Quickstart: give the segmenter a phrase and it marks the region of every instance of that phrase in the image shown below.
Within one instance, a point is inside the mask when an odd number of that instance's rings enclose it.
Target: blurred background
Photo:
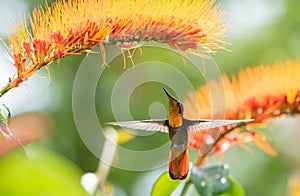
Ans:
[[[8,155],[0,158],[0,194],[4,193],[17,194],[19,190],[32,189],[37,189],[36,185],[52,183],[48,188],[54,192],[59,190],[68,193],[74,192],[74,195],[85,195],[79,183],[81,174],[96,171],[99,160],[82,142],[74,122],[72,107],[72,96],[74,79],[78,68],[85,55],[75,55],[61,59],[59,65],[55,62],[50,65],[51,79],[50,83],[38,76],[32,78],[27,82],[1,98],[1,103],[5,104],[10,108],[13,115],[34,111],[41,112],[48,115],[53,123],[53,128],[40,140],[25,146],[25,150],[29,157],[34,156],[37,171],[33,171],[37,176],[34,183],[26,178],[22,172],[23,163],[18,162],[19,158],[14,155]],[[299,49],[300,43],[300,18],[299,14],[300,2],[295,0],[239,0],[241,1],[227,0],[222,2],[222,9],[226,10],[226,17],[230,24],[226,40],[232,44],[228,47],[232,52],[220,51],[213,57],[221,72],[231,75],[246,67],[262,64],[271,64],[277,61],[294,60],[300,57]],[[266,195],[280,196],[288,194],[288,181],[291,176],[300,175],[299,156],[300,145],[298,141],[300,137],[299,126],[299,118],[286,118],[270,122],[264,131],[271,138],[273,147],[279,152],[277,157],[271,157],[260,150],[255,146],[250,146],[254,153],[250,153],[241,148],[235,148],[225,153],[225,162],[229,164],[231,173],[243,186],[247,195]],[[166,112],[167,100],[161,89],[162,84],[155,82],[147,82],[137,87],[131,95],[129,105],[131,114],[134,119],[164,118]],[[156,169],[142,172],[128,171],[112,167],[107,180],[114,185],[115,192],[119,195],[140,195],[144,193],[150,193],[152,185],[160,174],[168,169],[166,165]],[[122,55],[110,64],[111,70],[106,71],[101,79],[102,85],[97,86],[95,101],[98,116],[101,123],[115,120],[110,105],[111,90],[120,75],[124,73]],[[44,0],[13,0],[6,2],[0,1],[0,36],[6,42],[6,33],[10,31],[14,21],[21,17],[27,17],[27,13],[32,11],[35,6],[44,5]],[[205,85],[205,81],[201,76],[197,77],[192,69],[186,68],[179,55],[170,54],[169,51],[145,49],[141,57],[137,51],[134,59],[135,63],[146,61],[152,58],[172,64],[185,73],[195,88]],[[137,137],[125,143],[124,147],[136,150],[150,150],[167,142],[169,137],[161,133],[145,137]],[[14,67],[4,54],[5,47],[1,44],[0,63],[0,83],[2,87],[8,79],[14,72]],[[169,73],[159,70],[156,74],[162,77],[171,77]],[[46,70],[42,70],[37,73],[41,76],[47,76]],[[143,160],[128,160],[128,164],[132,162],[139,162]],[[129,59],[126,67],[131,68]],[[8,183],[15,180],[20,183]],[[29,121],[24,120],[25,125]],[[31,190],[27,193],[35,193]]]

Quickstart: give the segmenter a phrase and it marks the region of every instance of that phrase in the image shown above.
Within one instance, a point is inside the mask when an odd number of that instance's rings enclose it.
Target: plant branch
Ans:
[[[246,123],[242,123],[238,125],[229,129],[225,132],[219,135],[218,137],[207,151],[207,152],[202,155],[199,155],[197,160],[196,163],[196,167],[198,167],[199,168],[202,164],[207,155],[211,152],[218,142],[228,134],[237,128],[241,127],[246,125]]]
[[[45,65],[48,65],[44,63],[40,63],[32,66],[31,67],[29,63],[29,69],[23,72],[18,73],[18,75],[17,77],[13,79],[9,79],[9,82],[4,86],[3,87],[0,92],[0,97],[1,97],[6,93],[13,88],[18,87],[22,82],[26,81],[38,70]]]

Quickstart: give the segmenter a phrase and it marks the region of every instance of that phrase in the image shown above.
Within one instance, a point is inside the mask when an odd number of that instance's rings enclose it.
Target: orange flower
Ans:
[[[23,147],[23,144],[27,144],[27,143],[41,138],[45,135],[50,132],[53,127],[52,119],[48,115],[40,113],[34,112],[26,112],[28,113],[23,113],[13,117],[10,119],[8,124],[4,121],[0,119],[0,157],[13,149]]]
[[[216,91],[225,91],[226,96],[225,119],[254,119],[254,125],[252,121],[245,126],[245,131],[231,127],[223,127],[219,136],[215,141],[212,152],[223,152],[234,145],[252,142],[271,155],[276,155],[275,151],[268,143],[267,138],[260,133],[254,131],[259,123],[265,122],[272,118],[281,117],[287,114],[294,115],[300,113],[300,62],[280,62],[273,65],[265,66],[261,65],[253,68],[247,68],[239,72],[238,76],[229,77],[225,75],[218,81],[212,81],[207,85],[197,90],[196,97],[190,94],[190,99],[184,102],[188,116],[196,112],[190,100],[196,100],[201,110],[201,118],[210,118],[212,109],[212,103],[210,97],[210,88]],[[207,132],[197,132],[190,142],[191,147],[200,148],[207,136]]]
[[[225,49],[226,45],[223,39],[227,26],[223,24],[223,12],[219,11],[219,5],[215,5],[215,0],[201,0],[197,1],[189,0],[116,0],[82,0],[64,1],[60,0],[51,7],[47,5],[45,8],[38,7],[34,10],[30,19],[31,30],[29,30],[25,22],[21,21],[16,26],[15,32],[8,36],[10,51],[14,59],[14,65],[17,69],[18,77],[10,79],[10,83],[1,90],[0,97],[8,90],[17,86],[22,82],[26,80],[36,71],[42,67],[48,65],[53,61],[70,54],[84,52],[98,44],[116,44],[122,48],[129,49],[144,41],[152,41],[169,44],[170,46],[184,51],[189,50],[196,50],[201,54],[208,52],[213,52],[218,49]]]

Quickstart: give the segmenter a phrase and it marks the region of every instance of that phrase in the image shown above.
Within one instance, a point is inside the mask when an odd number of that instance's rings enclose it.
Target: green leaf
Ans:
[[[192,167],[191,172],[191,181],[195,186],[196,189],[201,196],[245,196],[244,191],[237,181],[234,180],[232,176],[229,175],[229,168],[227,164],[214,163],[202,168]]]
[[[2,123],[2,122],[6,124],[7,124],[7,119],[8,121],[11,117],[11,113],[8,107],[4,104],[1,105],[7,110],[8,116],[6,119],[3,114],[1,108],[0,111],[0,123]]]
[[[50,196],[65,195],[80,196],[84,196],[88,195],[80,184],[80,179],[83,172],[75,165],[73,163],[62,156],[54,152],[40,146],[34,145],[26,145],[26,152],[28,156],[28,160],[24,160],[18,153],[14,151],[4,156],[0,157],[0,172],[1,176],[0,181],[0,195],[18,196],[19,195],[31,195],[35,196],[39,195]]]
[[[6,119],[2,113],[1,108],[0,110],[0,123],[5,123],[6,125],[7,120]]]
[[[9,108],[4,104],[2,104],[5,109],[6,109],[8,114],[7,115],[7,119],[10,120],[11,116],[11,112]]]
[[[192,167],[191,172],[191,180],[193,184],[194,184],[197,191],[203,196],[207,196],[218,195],[218,194],[226,192],[229,188],[231,184],[228,180],[227,177],[229,174],[229,168],[227,164],[223,165],[218,163],[214,163],[202,168]]]
[[[153,196],[170,195],[178,186],[181,182],[180,180],[173,180],[169,177],[169,173],[167,172],[165,172],[159,177],[153,186],[151,194]]]
[[[243,189],[239,183],[235,180],[234,180],[232,176],[227,176],[227,179],[230,183],[231,184],[227,191],[223,193],[218,195],[219,196],[244,196],[245,194]]]

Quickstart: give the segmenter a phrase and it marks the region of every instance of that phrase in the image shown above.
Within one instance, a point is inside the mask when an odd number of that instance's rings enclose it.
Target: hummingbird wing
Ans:
[[[200,119],[198,120],[188,120],[188,123],[186,124],[189,124],[188,129],[188,131],[194,131],[203,130],[220,127],[227,125],[239,123],[248,122],[253,121],[253,119],[237,120],[214,120]]]
[[[130,121],[112,122],[105,123],[107,124],[133,129],[139,130],[150,131],[158,131],[166,133],[170,132],[169,131],[169,129],[167,125],[167,120],[163,119],[165,120],[148,120],[134,121]]]

